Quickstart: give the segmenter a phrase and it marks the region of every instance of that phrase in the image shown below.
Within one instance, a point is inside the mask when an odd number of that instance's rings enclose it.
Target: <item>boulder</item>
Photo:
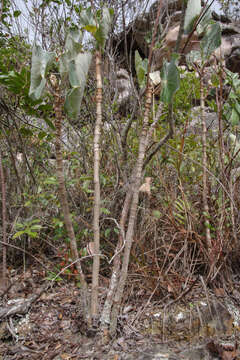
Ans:
[[[129,24],[125,31],[117,35],[113,40],[113,45],[116,49],[118,60],[121,59],[121,63],[126,65],[130,63],[130,59],[134,59],[135,50],[138,50],[139,54],[144,58],[148,57],[149,53],[149,34],[153,29],[158,7],[158,1],[155,1],[151,7],[148,13],[139,15],[134,21]],[[159,34],[160,48],[154,50],[153,57],[153,71],[161,68],[164,58],[169,59],[171,53],[174,48],[177,39],[181,14],[182,1],[176,0],[165,0],[161,12],[160,20],[161,26],[161,34]],[[225,60],[226,66],[230,71],[240,73],[240,24],[235,23],[226,17],[212,12],[212,18],[221,25],[222,33],[222,43],[219,49],[215,50],[215,56],[219,59],[221,58]],[[199,45],[202,35],[194,32],[184,52],[186,54],[192,50],[199,49]],[[187,39],[186,35],[182,36],[181,50],[183,48]],[[125,47],[130,58],[124,62],[123,59],[125,56]],[[132,69],[134,73],[134,61],[132,60]]]

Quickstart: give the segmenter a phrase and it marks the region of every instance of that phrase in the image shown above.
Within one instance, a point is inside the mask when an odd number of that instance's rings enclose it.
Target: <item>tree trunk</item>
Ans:
[[[145,110],[141,135],[139,146],[138,157],[134,174],[134,179],[132,191],[132,200],[130,208],[128,227],[126,235],[124,253],[123,257],[123,261],[118,285],[114,299],[114,304],[112,310],[111,317],[110,332],[111,334],[115,333],[117,324],[117,316],[118,316],[122,298],[123,296],[123,292],[127,277],[130,254],[132,244],[134,228],[136,218],[139,195],[139,190],[141,183],[142,174],[143,166],[147,143],[148,138],[147,134],[148,130],[149,116],[151,104],[152,96],[152,88],[149,83],[147,89],[145,106]]]
[[[92,281],[91,308],[91,316],[96,319],[98,314],[98,296],[99,284],[100,252],[100,228],[99,224],[100,212],[100,180],[99,176],[100,160],[100,141],[102,121],[102,87],[101,64],[101,55],[100,51],[96,51],[96,76],[97,84],[96,107],[96,120],[94,136],[94,213],[93,220],[94,242],[94,254],[93,258]]]

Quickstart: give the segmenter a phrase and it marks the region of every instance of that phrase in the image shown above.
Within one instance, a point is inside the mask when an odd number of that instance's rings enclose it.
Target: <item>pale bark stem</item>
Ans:
[[[96,107],[96,120],[94,136],[94,213],[93,220],[94,242],[93,271],[92,269],[92,283],[91,306],[91,317],[96,318],[98,314],[98,303],[99,281],[100,257],[100,226],[99,222],[100,214],[100,180],[99,176],[100,160],[100,141],[102,121],[102,87],[101,64],[101,55],[100,51],[96,51],[96,76],[97,84]]]
[[[209,192],[207,180],[207,170],[206,172],[207,166],[207,131],[205,115],[205,105],[204,90],[203,79],[204,75],[203,70],[200,75],[200,108],[201,112],[202,132],[202,154],[203,176],[203,189],[202,194],[203,200],[204,216],[205,228],[206,240],[210,257],[212,254],[212,245],[210,229],[210,223],[209,219],[210,213],[209,215],[208,196]]]
[[[7,262],[7,246],[3,244],[3,243],[7,243],[7,239],[6,230],[7,232],[6,223],[6,189],[4,173],[2,161],[2,157],[1,150],[0,151],[0,174],[1,182],[2,202],[2,241],[3,239],[2,247],[2,278],[4,286],[6,285]]]

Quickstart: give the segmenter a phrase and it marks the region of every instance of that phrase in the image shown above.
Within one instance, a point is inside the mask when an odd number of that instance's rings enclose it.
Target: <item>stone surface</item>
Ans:
[[[149,46],[148,35],[153,29],[158,6],[158,1],[155,1],[151,7],[148,13],[138,16],[127,28],[125,33],[119,34],[117,36],[113,41],[117,49],[118,57],[122,59],[125,53],[125,40],[127,43],[127,50],[130,58],[134,59],[135,50],[138,50],[142,57],[148,57],[149,51]],[[181,1],[177,0],[165,0],[161,11],[160,22],[161,22],[163,31],[161,41],[162,46],[158,49],[155,49],[153,55],[153,70],[157,70],[161,68],[164,58],[169,58],[170,55],[175,45],[178,34],[179,25],[181,14]],[[220,23],[222,31],[222,44],[220,48],[215,51],[215,57],[224,59],[227,67],[231,71],[240,73],[240,24],[234,23],[229,19],[224,16],[216,14],[214,11],[212,14],[212,18]],[[198,49],[201,37],[195,32],[190,40],[187,48],[185,54],[194,49]],[[185,44],[187,37],[185,34],[182,38],[182,42],[181,47]],[[133,60],[131,64],[135,64]]]

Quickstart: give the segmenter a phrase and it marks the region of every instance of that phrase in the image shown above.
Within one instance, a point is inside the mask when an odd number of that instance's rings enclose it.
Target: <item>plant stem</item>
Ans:
[[[100,160],[100,142],[102,119],[102,87],[101,64],[101,55],[100,51],[96,51],[96,76],[97,84],[96,107],[96,120],[94,136],[94,213],[93,220],[94,242],[94,254],[93,258],[92,281],[91,308],[91,314],[92,318],[96,318],[98,314],[98,292],[99,284],[100,254],[100,227],[99,223],[100,213],[100,180],[99,176]]]
[[[6,285],[7,261],[7,246],[3,244],[3,243],[7,243],[6,228],[6,189],[4,173],[3,168],[1,150],[0,152],[0,175],[1,181],[2,201],[2,241],[3,239],[2,247],[2,276],[3,284]]]

